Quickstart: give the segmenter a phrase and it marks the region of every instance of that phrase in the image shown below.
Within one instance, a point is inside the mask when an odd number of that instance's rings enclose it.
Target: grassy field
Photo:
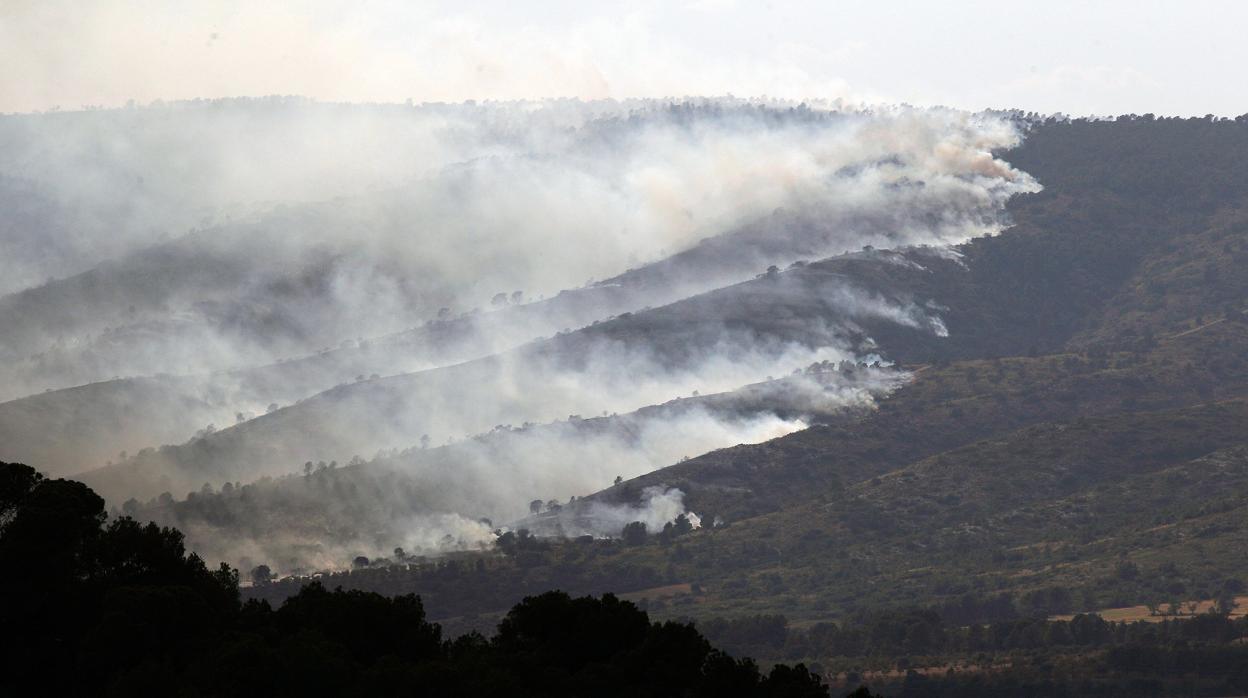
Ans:
[[[1180,602],[1180,612],[1176,614],[1168,612],[1168,605],[1163,605],[1167,610],[1163,613],[1153,613],[1146,605],[1100,609],[1093,612],[1110,622],[1158,622],[1180,618],[1189,618],[1214,611],[1216,601],[1212,599],[1188,600]],[[1248,614],[1248,596],[1237,596],[1235,600],[1235,608],[1227,615],[1232,618],[1241,618]],[[1055,621],[1067,621],[1073,618],[1075,614],[1058,614],[1049,617]]]

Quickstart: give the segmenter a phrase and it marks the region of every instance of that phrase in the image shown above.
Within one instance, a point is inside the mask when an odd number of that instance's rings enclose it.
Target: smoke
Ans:
[[[610,505],[600,502],[591,503],[585,517],[591,522],[592,528],[583,531],[591,536],[595,533],[602,535],[604,531],[616,536],[628,523],[637,522],[645,524],[649,532],[657,532],[681,515],[686,515],[696,527],[700,526],[700,518],[694,513],[685,511],[684,494],[681,490],[673,488],[664,488],[655,486],[643,489],[639,505]]]
[[[693,248],[699,241],[787,210],[819,230],[785,245],[784,236],[771,235],[769,256],[747,251],[746,260],[783,263],[875,245],[954,243],[999,229],[1002,201],[1035,185],[991,154],[1018,139],[1010,124],[985,116],[945,110],[881,109],[851,114],[716,100],[673,106],[661,102],[533,103],[448,107],[360,107],[260,100],[51,115],[23,115],[0,118],[0,171],[14,198],[46,202],[0,239],[5,288],[38,287],[0,301],[0,315],[9,329],[0,347],[8,366],[0,394],[17,395],[122,375],[184,374],[255,365],[421,324],[446,307],[456,313],[489,307],[496,294],[540,298]],[[687,277],[690,293],[745,277],[727,261],[727,270]],[[608,314],[679,298],[655,290],[654,297],[632,299]],[[221,274],[169,274],[211,261]],[[91,279],[69,278],[39,287],[39,281],[94,269]],[[173,240],[150,253],[138,252],[163,239]]]
[[[606,424],[585,424],[586,420],[563,421],[540,428],[515,429],[491,438],[474,438],[451,446],[441,453],[411,456],[381,464],[420,482],[433,493],[439,506],[502,522],[516,521],[526,515],[531,500],[562,501],[608,487],[615,477],[632,478],[704,452],[741,443],[755,443],[782,436],[807,426],[800,416],[783,417],[756,407],[748,412],[727,412],[696,406],[683,408],[675,405],[651,414],[643,412],[619,418],[597,418]]]
[[[610,504],[592,499],[585,507],[574,498],[609,486],[616,477],[631,478],[700,453],[729,445],[766,441],[851,410],[867,409],[906,380],[906,374],[892,370],[818,364],[791,376],[723,394],[681,399],[622,415],[498,429],[441,447],[415,448],[338,468],[322,462],[303,472],[240,487],[229,485],[201,489],[180,502],[154,500],[129,512],[183,529],[190,545],[202,555],[246,567],[262,562],[284,573],[339,568],[357,556],[388,557],[396,546],[419,556],[492,546],[497,523],[527,528],[541,535],[617,536],[625,523],[640,519],[655,531],[684,511],[682,494],[675,490],[646,491],[636,504]],[[559,510],[526,520],[533,500]]]
[[[134,109],[0,117],[0,174],[32,216],[14,217],[0,239],[0,282],[21,286],[50,275],[82,273],[0,299],[0,399],[34,395],[28,402],[0,407],[5,456],[71,474],[152,445],[182,442],[211,424],[220,429],[358,378],[430,369],[502,352],[536,338],[747,279],[766,267],[870,246],[953,243],[1000,229],[1003,200],[1036,184],[991,154],[1019,137],[1008,123],[988,115],[898,108],[843,113],[737,100],[524,103],[419,107],[326,105],[299,100],[239,100]],[[637,403],[593,406],[583,399],[533,415],[500,414],[500,422],[637,407]],[[126,378],[156,374],[177,376],[158,397]],[[493,425],[446,423],[412,427],[458,437]],[[38,394],[119,377],[114,390]],[[708,386],[683,378],[657,400]],[[361,451],[405,445],[388,438]],[[568,293],[592,277],[610,281]],[[458,320],[427,323],[445,313]]]
[[[355,382],[175,447],[142,450],[122,466],[90,476],[90,482],[107,497],[152,496],[163,490],[184,491],[206,483],[287,473],[306,461],[345,461],[382,450],[405,449],[422,440],[436,446],[506,426],[627,412],[697,393],[720,393],[822,362],[853,360],[872,351],[858,323],[870,321],[899,324],[921,334],[943,330],[921,307],[870,293],[820,265],[809,265],[598,324],[489,357],[432,370]]]
[[[796,263],[874,247],[937,246],[903,253],[857,252],[862,260],[916,271],[943,247],[1001,230],[1005,200],[1038,185],[996,155],[1020,138],[1011,123],[991,115],[897,107],[849,111],[737,99],[359,106],[276,99],[173,104],[122,110],[0,117],[0,190],[30,204],[31,213],[1,235],[0,276],[16,292],[0,299],[0,395],[13,396],[123,376],[87,389],[59,390],[0,405],[0,459],[39,461],[30,454],[54,457],[58,472],[89,470],[118,455],[120,463],[81,476],[114,503],[290,474],[306,463],[398,452],[369,464],[415,486],[409,495],[377,499],[347,492],[333,522],[371,521],[368,533],[330,547],[323,527],[264,543],[261,536],[239,536],[259,554],[308,567],[354,547],[384,552],[389,545],[451,549],[481,544],[480,518],[515,522],[533,499],[565,500],[716,448],[772,438],[804,427],[812,414],[868,405],[895,382],[796,381],[747,409],[698,408],[703,399],[818,364],[860,361],[876,351],[865,326],[887,325],[928,336],[946,336],[939,308],[875,277],[856,280],[828,265]],[[195,535],[203,550],[240,558],[223,533]],[[601,535],[618,522],[605,513],[582,529]],[[664,517],[678,496],[652,497]],[[629,416],[607,430],[592,416]],[[371,500],[382,517],[361,515]]]
[[[325,105],[298,100],[244,100],[68,114],[11,116],[0,120],[3,181],[43,193],[42,217],[22,218],[2,237],[1,278],[11,283],[97,265],[91,271],[1,299],[0,398],[127,376],[176,375],[159,398],[124,379],[114,389],[55,393],[0,408],[6,455],[68,474],[99,465],[120,452],[184,440],[211,424],[220,428],[353,380],[449,365],[507,350],[540,336],[749,278],[764,267],[874,245],[951,242],[998,230],[1003,199],[1035,184],[990,154],[1018,138],[1005,121],[957,112],[895,109],[840,113],[730,100],[536,103],[407,107]],[[457,437],[492,425],[416,425]],[[590,276],[611,281],[568,294]],[[684,379],[674,390],[708,389]],[[577,402],[562,414],[593,409]],[[443,313],[460,319],[426,324]],[[202,229],[177,237],[192,222]]]

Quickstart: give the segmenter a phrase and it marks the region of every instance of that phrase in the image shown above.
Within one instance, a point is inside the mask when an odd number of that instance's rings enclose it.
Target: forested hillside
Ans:
[[[883,252],[811,264],[849,275],[862,285],[888,274],[890,288],[912,288],[918,302],[943,305],[948,338],[914,332],[909,341],[878,325],[868,330],[884,355],[901,361],[913,379],[870,410],[761,444],[719,450],[622,483],[526,522],[537,529],[581,515],[596,503],[632,503],[649,487],[679,488],[704,525],[696,530],[667,527],[621,543],[530,542],[472,572],[471,562],[413,562],[337,574],[333,581],[353,587],[419,591],[470,628],[506,606],[507,590],[551,585],[590,591],[603,584],[634,592],[660,615],[701,618],[772,614],[786,618],[790,632],[891,608],[925,608],[950,623],[977,623],[1139,605],[1178,617],[1244,592],[1248,426],[1248,276],[1236,259],[1248,251],[1242,208],[1248,200],[1248,177],[1238,157],[1248,122],[1127,118],[1109,122],[1043,122],[1010,157],[1036,173],[1046,190],[1012,201],[1013,228],[962,246],[958,258],[894,257],[923,267],[886,261]],[[799,644],[783,655],[849,668],[871,664],[847,649]],[[933,682],[919,688],[907,695],[956,695],[966,684]],[[301,583],[297,579],[256,587],[252,593],[278,599]],[[997,662],[1016,662],[1008,645],[999,646]],[[982,691],[1005,690],[985,677]],[[779,658],[783,643],[761,653]],[[931,650],[964,657],[966,649]],[[1163,680],[1140,691],[1162,691]]]

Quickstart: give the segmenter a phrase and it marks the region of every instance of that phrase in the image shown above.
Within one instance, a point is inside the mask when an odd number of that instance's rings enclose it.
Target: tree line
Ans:
[[[411,594],[392,597],[309,584],[276,608],[264,600],[240,601],[237,572],[224,565],[212,570],[197,556],[186,552],[180,531],[122,517],[108,520],[102,499],[81,482],[46,479],[26,465],[0,463],[0,629],[8,641],[0,660],[0,695],[366,696],[779,696],[799,698],[829,695],[821,679],[801,665],[777,665],[764,672],[752,659],[736,659],[712,647],[691,623],[655,622],[631,603],[610,596],[574,598],[556,590],[523,599],[506,614],[492,638],[473,633],[453,639],[444,638],[440,626],[428,620],[420,597]]]

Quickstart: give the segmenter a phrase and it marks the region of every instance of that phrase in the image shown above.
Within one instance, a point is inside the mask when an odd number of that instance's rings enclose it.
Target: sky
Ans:
[[[329,101],[418,102],[572,97],[586,99],[702,95],[943,105],[969,109],[1010,108],[1078,115],[1133,113],[1230,116],[1248,112],[1243,68],[1248,65],[1248,3],[1236,0],[991,2],[975,0],[953,2],[680,0],[631,2],[468,0],[446,3],[391,0],[214,1],[162,0],[0,0],[0,112],[11,113],[184,99],[295,94]]]

